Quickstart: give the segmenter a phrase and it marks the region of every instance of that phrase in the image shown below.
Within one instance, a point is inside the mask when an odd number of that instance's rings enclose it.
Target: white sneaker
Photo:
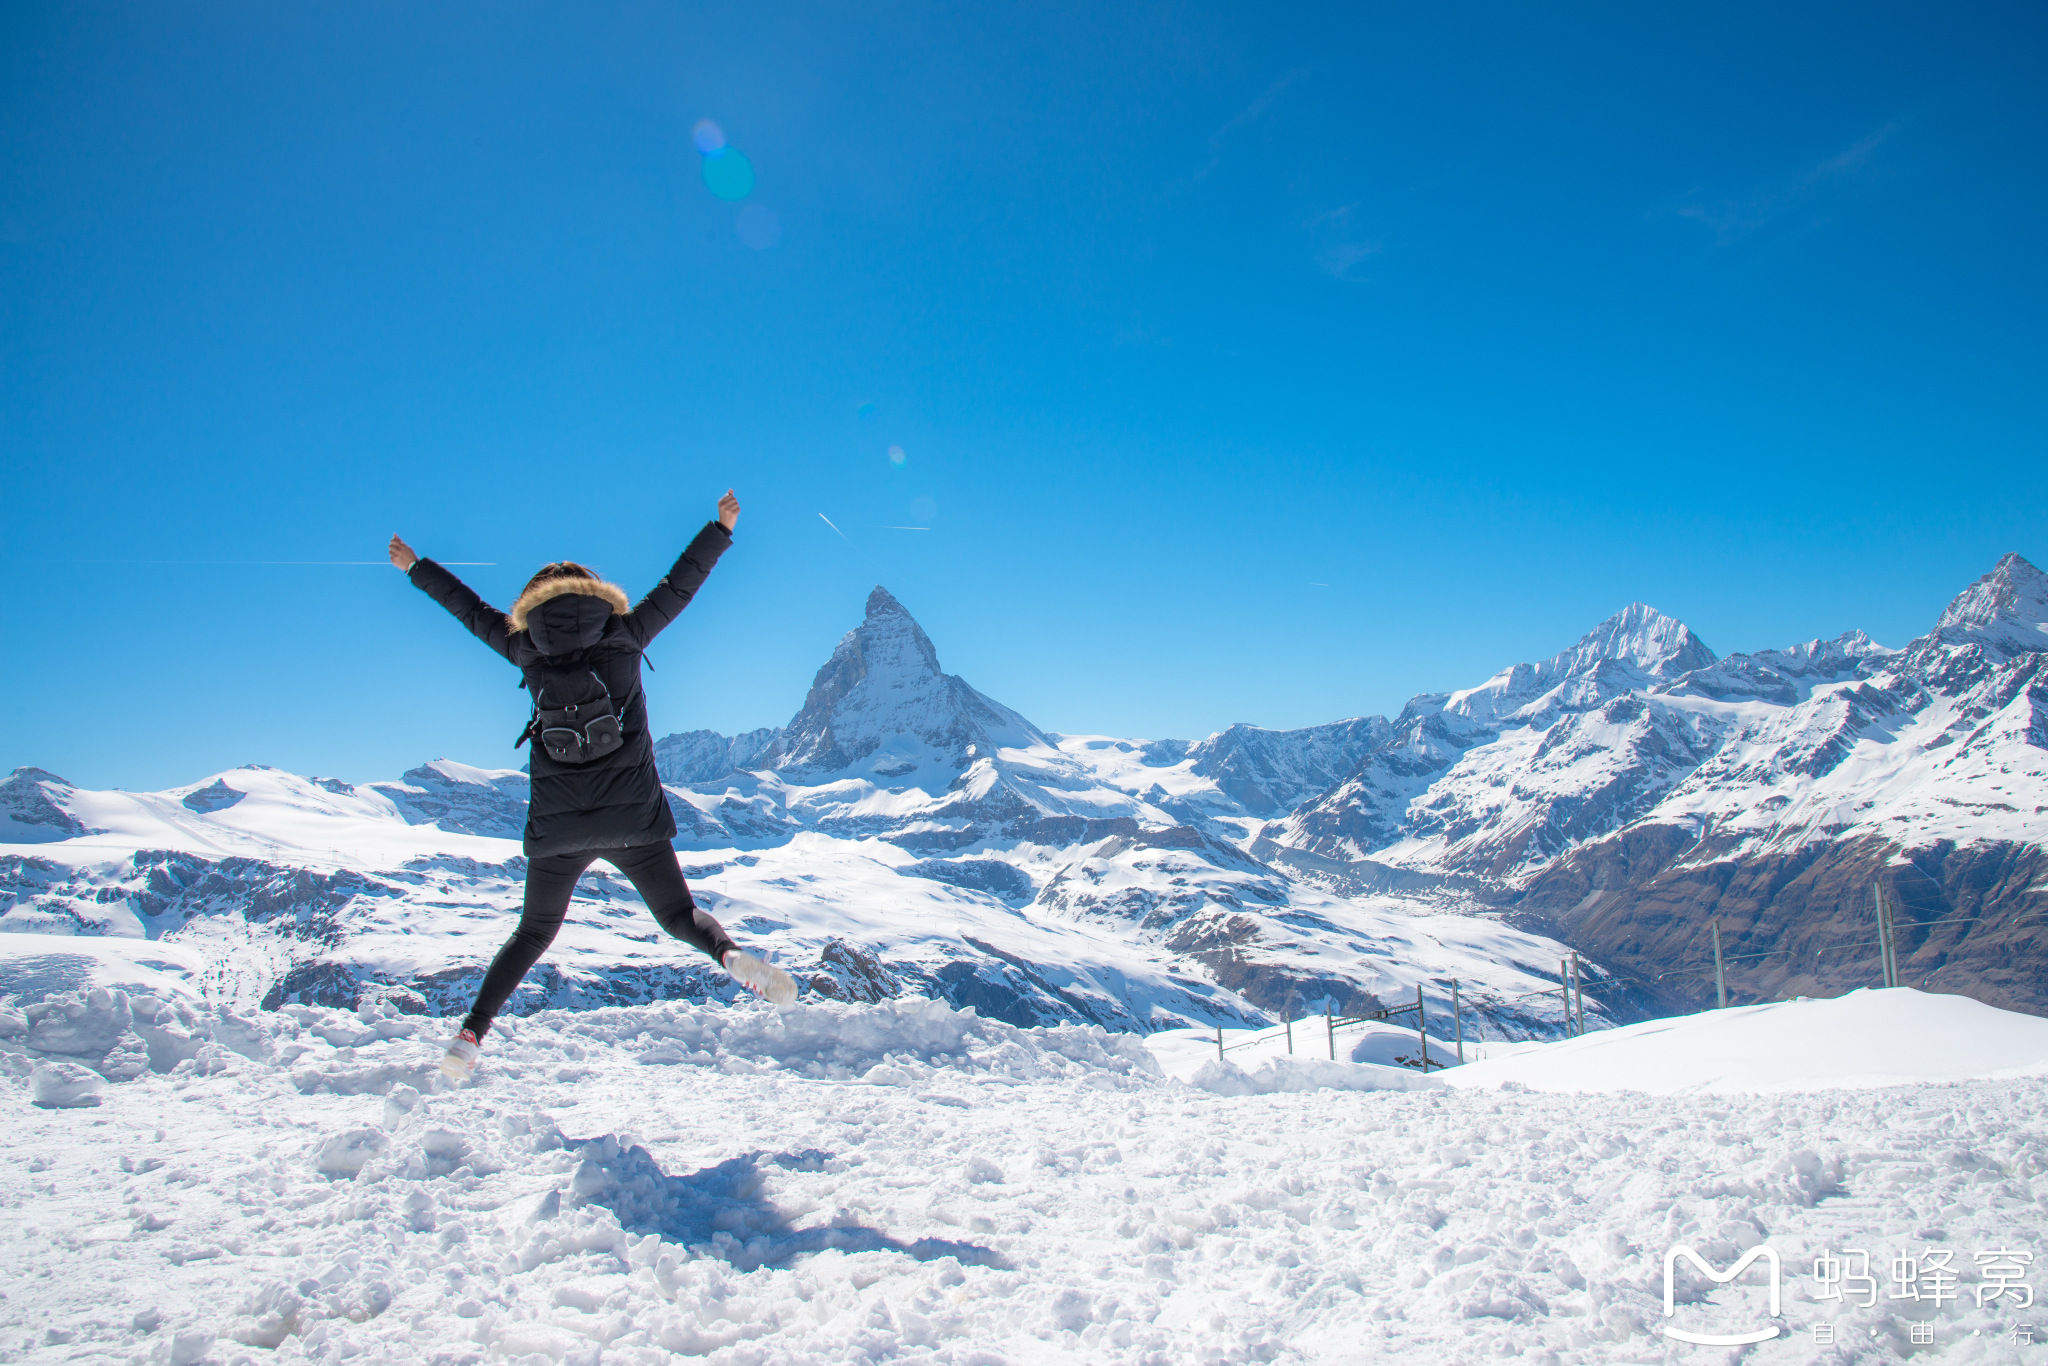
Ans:
[[[797,994],[797,985],[788,973],[743,950],[727,950],[721,964],[740,983],[777,1006],[784,1007],[794,1004]]]
[[[465,1028],[451,1042],[440,1064],[441,1074],[452,1083],[459,1084],[470,1077],[480,1054],[480,1041],[472,1030]]]

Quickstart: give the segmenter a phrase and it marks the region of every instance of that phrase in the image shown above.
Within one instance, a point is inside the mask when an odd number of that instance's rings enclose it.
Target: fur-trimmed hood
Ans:
[[[528,615],[542,604],[559,597],[574,595],[599,598],[609,604],[613,615],[626,615],[629,610],[629,600],[624,590],[617,585],[597,579],[574,577],[563,577],[548,580],[528,588],[515,602],[507,618],[510,630],[514,633],[528,629]]]

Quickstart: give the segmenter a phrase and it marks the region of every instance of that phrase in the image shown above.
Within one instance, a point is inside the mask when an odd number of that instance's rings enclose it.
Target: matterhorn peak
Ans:
[[[2018,554],[2010,551],[1987,573],[1952,600],[1935,626],[1935,634],[1949,643],[1979,643],[2015,652],[2048,650],[2048,575]]]
[[[934,645],[907,609],[879,584],[867,596],[863,623],[842,637],[829,660],[819,669],[803,706],[762,760],[774,768],[816,775],[840,773],[899,778],[928,768],[948,781],[977,757],[1008,746],[1052,745],[1049,739],[1023,718],[942,671]]]
[[[912,616],[884,587],[877,585],[866,600],[863,624],[843,638],[835,658],[848,649],[859,660],[860,672],[889,674],[899,679],[922,675],[940,676],[941,670],[934,645]],[[819,681],[825,680],[825,671],[820,671]]]
[[[906,617],[910,615],[897,599],[883,586],[878,584],[870,591],[865,606],[865,619],[870,623],[881,617],[896,615]]]

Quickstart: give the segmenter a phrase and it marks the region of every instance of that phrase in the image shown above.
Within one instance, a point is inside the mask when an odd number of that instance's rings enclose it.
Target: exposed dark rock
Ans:
[[[821,950],[819,969],[809,980],[811,990],[830,999],[852,1002],[871,1003],[895,997],[901,991],[901,983],[883,965],[872,951],[836,938],[827,942]]]
[[[464,856],[441,854],[415,856],[407,859],[402,866],[409,871],[453,873],[466,878],[495,878],[516,882],[524,880],[528,861],[523,856],[514,856],[500,863],[487,863]]]
[[[1186,740],[1163,739],[1149,742],[1140,747],[1139,752],[1145,765],[1153,767],[1169,767],[1184,760],[1194,743]]]
[[[472,781],[427,763],[406,772],[401,782],[372,784],[370,788],[392,801],[409,825],[431,824],[447,832],[513,839],[524,836],[530,782],[526,775],[507,773],[491,777],[488,781]]]
[[[1272,874],[1272,869],[1233,845],[1190,826],[1174,826],[1165,828],[1119,830],[1094,853],[1094,857],[1111,858],[1126,850],[1141,849],[1178,849],[1192,852],[1216,867],[1267,874]]]
[[[1720,921],[1731,1004],[1832,994],[1881,983],[1872,887],[1881,880],[1892,890],[1900,933],[1899,962],[1902,985],[1967,995],[2001,1008],[2048,1015],[2048,852],[2038,845],[2000,842],[1906,850],[1876,838],[1810,844],[1793,851],[1722,858],[1678,827],[1650,825],[1574,851],[1531,882],[1515,920],[1535,932],[1554,932],[1628,981],[1651,1014],[1702,1009],[1715,1000],[1709,921]]]
[[[666,1000],[733,1001],[739,989],[706,959],[700,963],[608,964],[598,973],[567,971],[545,959],[530,972],[508,1001],[502,1013],[516,1018],[547,1009],[582,1010]],[[422,996],[431,1014],[458,1015],[470,1008],[482,976],[481,967],[465,967],[424,974],[402,984]]]
[[[927,995],[1021,1027],[1085,1022],[1118,1031],[1143,1031],[1144,1027],[1121,1001],[1055,983],[1046,975],[1051,966],[1035,964],[970,936],[963,941],[981,958],[959,958],[933,969],[907,966],[896,973],[909,988],[921,988]]]
[[[663,783],[681,786],[714,781],[750,767],[783,734],[779,728],[764,727],[731,737],[709,730],[697,730],[672,734],[655,742],[654,750],[657,769]]]
[[[37,768],[24,766],[15,769],[9,777],[0,781],[0,837],[10,843],[44,843],[101,832],[88,828],[55,800],[75,790],[72,784],[59,776]]]
[[[1035,888],[1029,876],[1015,866],[996,859],[971,858],[954,860],[928,860],[896,869],[899,874],[909,877],[925,878],[972,890],[981,891],[1012,904],[1027,902],[1035,896]]]
[[[1342,1014],[1363,1015],[1382,1008],[1379,999],[1356,983],[1332,974],[1318,974],[1276,964],[1259,951],[1272,932],[1272,923],[1261,916],[1240,913],[1202,914],[1184,922],[1165,940],[1167,948],[1203,966],[1218,986],[1235,992],[1272,1017],[1272,1022],[1322,1011],[1326,1005]]]
[[[1194,758],[1193,772],[1213,779],[1220,790],[1252,815],[1269,819],[1281,817],[1341,782],[1354,771],[1365,755],[1385,744],[1394,732],[1384,717],[1374,716],[1288,731],[1276,731],[1245,724],[1235,725],[1197,744],[1185,747],[1185,756]],[[1151,745],[1144,750],[1148,764],[1153,762]]]
[[[311,962],[294,967],[267,992],[260,1003],[263,1009],[276,1010],[290,1004],[355,1009],[362,994],[362,985],[349,965],[333,962]]]
[[[1093,819],[1071,816],[1045,816],[1033,814],[1016,819],[964,822],[956,826],[933,823],[904,830],[892,830],[887,821],[863,822],[823,821],[818,829],[845,838],[878,837],[913,853],[946,853],[994,839],[1014,839],[1054,847],[1082,844],[1119,834],[1134,835],[1141,829],[1136,821],[1128,817]]]
[[[246,921],[271,925],[293,938],[330,947],[340,944],[339,914],[358,896],[392,897],[402,895],[400,889],[352,870],[323,873],[240,857],[214,861],[179,851],[138,851],[131,863],[144,882],[140,889],[119,889],[158,933],[171,932],[199,915],[239,912]]]
[[[182,801],[182,805],[197,813],[212,814],[232,807],[244,799],[247,793],[229,786],[221,779],[216,779],[214,783],[188,794]]]

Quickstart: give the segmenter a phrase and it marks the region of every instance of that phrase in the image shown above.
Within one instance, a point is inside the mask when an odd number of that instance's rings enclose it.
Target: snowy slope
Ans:
[[[1581,1093],[1626,1091],[1663,1096],[1678,1094],[1758,1094],[2048,1076],[2048,1020],[1995,1009],[1966,997],[1899,989],[1855,991],[1834,999],[1772,1003],[1644,1022],[1550,1043],[1476,1051],[1480,1056],[1466,1067],[1445,1075],[1446,1084],[1467,1089],[1493,1087],[1508,1081],[1540,1090]]]
[[[0,1013],[0,1198],[11,1227],[0,1345],[17,1362],[485,1362],[652,1366],[683,1356],[723,1366],[890,1361],[1053,1363],[1674,1362],[1704,1359],[1661,1333],[1782,1327],[1751,1359],[1768,1362],[2027,1361],[2014,1327],[2048,1338],[2040,1309],[1996,1288],[1977,1252],[2010,1247],[2036,1254],[2018,1283],[2041,1290],[2039,1209],[2048,1196],[2048,1080],[2023,1079],[1716,1095],[1548,1094],[1475,1067],[1373,1090],[1373,1066],[1302,1062],[1172,1081],[1143,1045],[1089,1028],[1020,1029],[928,1004],[766,1008],[665,1004],[531,1017],[497,1036],[473,1087],[439,1090],[414,1019],[304,1007],[243,1018],[109,994],[50,1003],[38,1017]],[[1675,1242],[1726,1268],[1743,1249],[1767,1243],[1785,1267],[1780,1319],[1759,1287],[1685,1280],[1666,1319],[1662,1259]],[[1868,1053],[1804,1003],[1779,1008],[1778,1029],[1810,1041],[1811,1085],[1866,1069]],[[1823,1249],[1867,1249],[1882,1287],[1871,1306],[1821,1297],[1810,1271]],[[1951,1253],[1958,1293],[1943,1304],[1894,1300],[1883,1270],[1900,1254],[1926,1264]],[[28,1042],[113,1034],[123,1080],[100,1081]],[[1921,1015],[1930,1052],[1961,1056],[1985,1043],[1982,1021]],[[1235,1081],[1332,1069],[1346,1084],[1246,1092]]]
[[[747,943],[786,963],[817,994],[855,1001],[922,993],[1022,1024],[1072,1019],[1138,1031],[1199,1021],[1260,1023],[1327,998],[1355,1010],[1455,975],[1512,1031],[1554,1029],[1559,1007],[1534,993],[1563,950],[1553,941],[1503,927],[1496,917],[1431,917],[1435,907],[1336,898],[1291,884],[1227,844],[1172,825],[1069,848],[1010,840],[930,853],[915,821],[885,840],[797,830],[769,848],[688,854],[685,868],[699,899]],[[525,864],[513,841],[463,833],[517,776],[440,762],[407,775],[434,782],[356,786],[245,767],[161,794],[82,792],[48,775],[18,774],[13,785],[88,833],[0,852],[0,977],[26,996],[87,980],[14,960],[46,960],[51,936],[108,937],[169,946],[205,961],[195,986],[207,1002],[244,1009],[298,1002],[351,1005],[365,995],[436,1014],[462,1009],[518,912]],[[705,958],[660,934],[625,879],[601,864],[585,877],[567,927],[511,1005],[515,1012],[668,998],[729,999],[732,986]],[[417,821],[433,789],[453,794],[434,799],[456,830]]]

